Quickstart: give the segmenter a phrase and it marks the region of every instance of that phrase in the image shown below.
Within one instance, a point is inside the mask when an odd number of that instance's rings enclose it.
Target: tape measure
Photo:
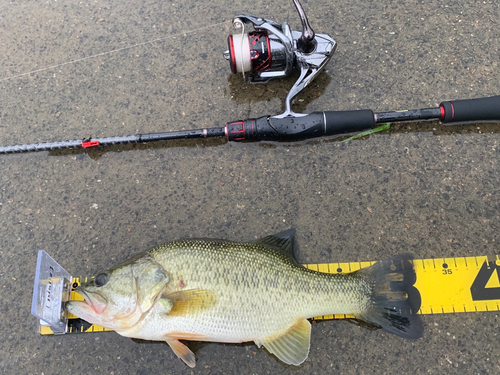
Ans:
[[[491,311],[500,311],[500,256],[484,256],[424,259],[413,260],[416,276],[415,288],[421,296],[421,304],[418,314],[434,314]],[[334,274],[349,273],[371,265],[376,262],[353,262],[343,263],[306,264],[305,267],[316,271]],[[71,314],[68,318],[68,333],[101,332],[110,330],[97,325],[93,325]],[[83,282],[87,282],[91,277],[78,278],[74,276],[70,300],[83,300],[83,298],[73,290]],[[349,315],[328,315],[314,318],[314,320],[341,319],[355,318]],[[45,335],[54,334],[50,326],[40,324],[40,334]]]
[[[462,257],[450,258],[418,259],[412,262],[416,273],[416,281],[414,286],[421,296],[421,304],[418,314],[433,314],[488,311],[500,311],[500,256],[491,256]],[[349,273],[371,265],[376,262],[357,262],[349,263],[311,264],[304,266],[320,272],[335,273]],[[314,319],[337,319],[354,318],[353,316],[343,315],[329,315]]]

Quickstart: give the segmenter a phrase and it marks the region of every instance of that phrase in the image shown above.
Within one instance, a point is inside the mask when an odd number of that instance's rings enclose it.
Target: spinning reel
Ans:
[[[337,45],[336,41],[326,34],[317,34],[313,31],[303,10],[298,0],[293,0],[302,23],[302,32],[292,31],[286,22],[281,25],[273,21],[249,15],[240,15],[233,18],[233,26],[236,32],[228,37],[228,50],[224,52],[224,57],[229,61],[232,73],[249,73],[249,81],[253,83],[266,82],[273,78],[287,77],[292,72],[294,67],[300,71],[300,76],[289,92],[285,100],[285,113],[275,117],[280,118],[288,116],[302,116],[302,114],[296,114],[291,109],[291,100],[315,78],[332,57]]]

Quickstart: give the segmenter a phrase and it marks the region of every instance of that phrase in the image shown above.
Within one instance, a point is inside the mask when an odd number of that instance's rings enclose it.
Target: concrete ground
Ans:
[[[144,147],[123,146],[89,152],[36,153],[0,156],[0,372],[7,374],[327,374],[497,374],[500,369],[499,312],[424,315],[425,336],[414,342],[337,321],[314,324],[309,359],[298,368],[288,368],[254,344],[234,345],[215,344],[197,345],[197,367],[189,370],[164,343],[137,343],[113,333],[41,337],[30,309],[37,250],[44,249],[73,275],[91,275],[153,245],[183,237],[210,237],[248,241],[295,226],[302,263],[375,260],[411,250],[417,258],[498,255],[500,203],[499,125],[474,124],[447,128],[436,122],[396,126],[393,130],[345,143],[325,141],[293,144],[227,144],[223,142],[177,142]],[[301,28],[291,0],[269,2],[116,0],[22,2],[7,0],[0,5],[0,146],[16,144],[222,126],[227,121],[280,113],[293,77],[254,86],[231,74],[223,55],[232,16],[245,12]],[[302,3],[315,32],[331,34],[339,48],[322,75],[296,99],[296,111],[370,109],[381,111],[434,107],[444,100],[500,95],[499,8],[497,1],[344,0],[340,1],[310,0]]]

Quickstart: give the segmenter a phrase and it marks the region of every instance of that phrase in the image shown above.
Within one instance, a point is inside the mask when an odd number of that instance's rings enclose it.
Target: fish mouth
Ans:
[[[78,287],[75,291],[83,297],[85,301],[79,301],[80,303],[84,303],[89,307],[97,314],[102,314],[108,304],[108,299],[101,294],[97,292],[93,292],[87,291],[80,287]]]

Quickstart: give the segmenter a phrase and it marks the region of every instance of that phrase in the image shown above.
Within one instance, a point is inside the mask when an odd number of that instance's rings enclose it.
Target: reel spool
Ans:
[[[287,65],[287,56],[291,54],[286,51],[287,46],[274,34],[265,29],[256,31],[246,32],[229,35],[228,40],[228,52],[231,71],[234,73],[254,73],[249,79],[253,82],[266,81],[271,78],[288,75],[291,71],[291,67]],[[237,17],[233,22],[234,28],[244,30],[243,22]],[[267,74],[254,74],[267,72]]]

